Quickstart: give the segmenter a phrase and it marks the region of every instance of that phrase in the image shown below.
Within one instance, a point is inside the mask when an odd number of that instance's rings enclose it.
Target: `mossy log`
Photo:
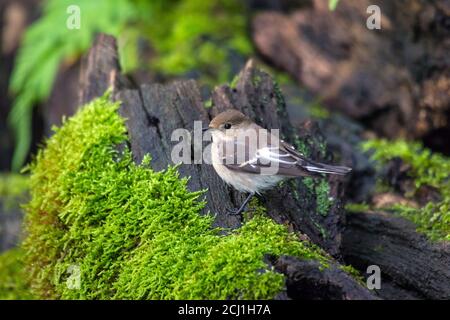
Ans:
[[[298,130],[292,128],[285,112],[285,107],[282,95],[273,79],[268,74],[256,69],[250,61],[240,74],[235,87],[225,85],[216,88],[212,94],[212,108],[206,109],[202,100],[196,82],[192,80],[178,81],[168,84],[145,84],[133,87],[120,73],[115,42],[113,38],[100,34],[89,54],[83,75],[81,93],[84,102],[102,94],[104,89],[112,86],[114,99],[121,101],[120,114],[127,119],[126,124],[134,160],[139,164],[147,152],[152,158],[151,166],[156,170],[161,170],[172,164],[170,153],[174,144],[171,140],[172,131],[181,127],[192,131],[194,120],[201,120],[205,125],[216,114],[222,110],[232,107],[242,111],[266,128],[281,128],[283,138],[297,144],[318,160],[326,160],[327,156],[325,143],[317,127],[310,122]],[[343,220],[342,197],[344,183],[334,177],[322,183],[323,189],[318,188],[318,183],[305,184],[300,181],[288,183],[265,195],[261,202],[265,206],[270,217],[280,223],[287,224],[290,228],[324,248],[331,255],[339,259]],[[356,280],[341,269],[338,262],[334,262],[331,271],[319,270],[319,264],[305,265],[297,260],[284,257],[268,262],[287,276],[286,285],[286,292],[280,294],[280,298],[341,299],[372,299],[376,297]],[[205,195],[207,204],[203,214],[216,214],[215,225],[226,228],[238,228],[242,222],[240,217],[226,214],[226,209],[233,208],[240,204],[244,197],[225,184],[217,175],[211,165],[203,164],[184,164],[178,167],[181,175],[190,177],[188,187],[192,190],[208,189]],[[323,212],[319,215],[317,208],[321,204]],[[328,286],[331,290],[316,290]],[[326,201],[325,205],[319,201]]]

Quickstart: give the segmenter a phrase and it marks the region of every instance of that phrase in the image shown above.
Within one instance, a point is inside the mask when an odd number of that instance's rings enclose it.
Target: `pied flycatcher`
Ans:
[[[313,177],[322,174],[331,174],[344,175],[350,172],[351,168],[340,166],[334,166],[316,162],[308,159],[291,145],[278,138],[275,134],[259,126],[243,114],[237,110],[229,109],[216,116],[204,130],[210,130],[212,135],[211,158],[214,169],[225,182],[241,192],[248,192],[248,196],[240,207],[231,213],[240,214],[253,196],[273,187],[284,179],[296,177]]]

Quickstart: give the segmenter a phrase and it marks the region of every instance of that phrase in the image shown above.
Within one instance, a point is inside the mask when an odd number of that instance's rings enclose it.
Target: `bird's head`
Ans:
[[[208,129],[212,129],[214,131],[220,131],[224,133],[230,129],[239,129],[243,126],[248,124],[252,121],[242,113],[233,109],[229,109],[219,114],[211,120]]]
[[[251,120],[242,113],[234,109],[229,109],[214,117],[211,121],[208,127],[203,130],[211,130],[213,141],[219,141],[219,139],[223,139],[227,140],[231,138],[235,138],[238,131],[237,130],[245,128],[250,124],[251,124]]]

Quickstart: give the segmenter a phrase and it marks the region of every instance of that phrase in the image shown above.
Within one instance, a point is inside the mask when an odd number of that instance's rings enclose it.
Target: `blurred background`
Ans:
[[[367,173],[371,170],[366,157],[354,147],[360,142],[375,137],[420,141],[434,152],[450,155],[450,1],[400,0],[396,1],[304,0],[37,0],[0,0],[0,252],[12,247],[18,242],[21,215],[19,204],[26,199],[27,178],[19,173],[51,131],[52,126],[61,124],[62,118],[72,115],[79,106],[79,78],[84,56],[98,32],[113,34],[118,40],[121,67],[133,82],[165,82],[180,78],[194,78],[201,84],[204,101],[208,101],[209,92],[216,85],[231,81],[249,58],[254,58],[261,67],[271,73],[281,85],[291,118],[299,122],[312,118],[318,121],[329,142],[330,148],[353,162],[360,180],[354,181],[349,196],[354,201],[364,201],[365,191],[374,183]],[[378,20],[380,28],[370,29],[367,25],[369,17]],[[378,6],[380,15],[368,10],[370,5]]]

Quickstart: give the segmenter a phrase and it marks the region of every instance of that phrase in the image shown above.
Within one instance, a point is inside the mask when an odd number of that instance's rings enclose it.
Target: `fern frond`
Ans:
[[[246,23],[243,4],[238,0],[170,0],[46,0],[42,17],[27,30],[17,57],[9,90],[16,96],[9,120],[15,132],[16,148],[13,158],[13,170],[18,171],[25,161],[31,141],[31,115],[33,106],[43,101],[50,95],[58,68],[63,62],[73,61],[88,49],[96,33],[106,33],[118,37],[119,52],[122,69],[126,72],[130,72],[142,65],[139,56],[138,39],[142,37],[151,43],[157,54],[149,66],[166,75],[180,75],[197,68],[207,81],[222,82],[230,80],[231,70],[226,62],[232,50],[244,55],[249,55],[252,50],[246,31]],[[81,29],[69,30],[66,25],[68,17],[67,8],[74,4],[79,6],[81,15]]]
[[[100,32],[112,34],[118,36],[129,20],[136,15],[136,7],[132,5],[132,1],[126,0],[79,0],[76,5],[80,6],[81,18],[81,29],[68,29],[66,25],[69,15],[66,10],[69,6],[74,4],[74,0],[49,0],[43,8],[43,14],[41,18],[27,29],[15,63],[10,85],[10,90],[16,97],[8,121],[15,133],[16,147],[13,158],[12,169],[17,172],[25,161],[31,143],[31,115],[33,106],[47,98],[50,94],[58,68],[65,59],[72,59],[83,53],[91,43],[95,33]]]

